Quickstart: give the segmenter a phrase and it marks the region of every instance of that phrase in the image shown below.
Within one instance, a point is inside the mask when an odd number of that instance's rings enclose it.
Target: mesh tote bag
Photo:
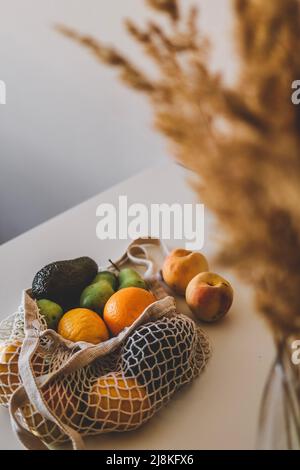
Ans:
[[[23,445],[29,449],[47,449],[71,441],[73,449],[85,449],[82,437],[111,432],[122,432],[136,429],[151,418],[162,406],[166,404],[180,387],[196,378],[205,367],[210,356],[210,345],[207,336],[191,319],[177,311],[174,297],[167,295],[159,279],[159,272],[148,252],[148,246],[165,250],[158,239],[137,239],[128,248],[125,254],[115,263],[119,266],[123,264],[142,265],[146,268],[144,278],[156,299],[131,326],[125,329],[117,336],[97,345],[83,342],[73,343],[63,338],[53,330],[48,329],[44,319],[40,314],[36,301],[31,296],[31,290],[24,291],[22,303],[17,313],[0,323],[0,404],[9,407],[12,425]]]

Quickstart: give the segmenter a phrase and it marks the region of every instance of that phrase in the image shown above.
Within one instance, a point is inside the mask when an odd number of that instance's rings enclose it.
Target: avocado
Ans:
[[[40,270],[34,277],[32,285],[32,294],[35,299],[47,299],[57,303],[64,308],[70,308],[79,304],[80,295],[85,287],[91,283],[97,274],[98,270],[97,262],[88,257],[83,257],[72,260],[67,260],[54,262],[47,265]]]

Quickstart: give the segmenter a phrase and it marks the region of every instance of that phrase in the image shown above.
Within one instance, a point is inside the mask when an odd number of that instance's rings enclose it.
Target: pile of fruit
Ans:
[[[51,263],[43,268],[35,275],[32,285],[32,295],[36,300],[41,314],[45,319],[49,328],[55,330],[64,338],[73,342],[86,342],[94,344],[98,344],[109,339],[110,336],[116,336],[125,328],[130,326],[155,299],[152,293],[148,290],[145,282],[139,274],[131,268],[125,268],[120,270],[117,275],[110,271],[103,271],[98,273],[98,266],[93,260],[87,257],[83,257],[74,260]]]
[[[225,316],[231,307],[233,300],[233,290],[229,282],[219,275],[209,271],[209,267],[207,259],[199,252],[194,252],[183,249],[175,249],[165,259],[162,270],[162,275],[163,279],[173,292],[181,296],[185,296],[186,302],[196,318],[204,322],[214,322]]]
[[[116,430],[120,431],[133,429],[149,419],[163,404],[167,402],[178,387],[190,381],[200,373],[209,358],[209,346],[206,338],[193,321],[175,312],[172,317],[162,316],[160,320],[142,325],[131,334],[121,345],[116,359],[107,358],[108,363],[99,361],[77,370],[70,376],[59,376],[45,385],[41,391],[48,408],[65,424],[85,435]],[[84,342],[96,345],[118,335],[126,328],[131,326],[147,307],[156,301],[142,277],[132,268],[115,269],[98,272],[98,266],[91,258],[84,257],[73,260],[55,262],[44,267],[35,275],[32,283],[31,296],[36,302],[44,325],[72,343]],[[207,261],[201,253],[177,248],[167,256],[162,266],[162,279],[174,294],[185,295],[187,304],[198,319],[211,322],[223,317],[230,308],[233,298],[233,292],[229,282],[218,275],[210,272]],[[7,340],[0,345],[0,404],[7,405],[13,393],[21,384],[19,372],[19,360],[23,339]],[[65,441],[66,437],[58,426],[41,415],[30,402],[20,410],[29,429],[46,443],[57,444]],[[36,377],[48,374],[50,365],[60,367],[58,357],[47,357],[47,352],[38,351],[32,358],[31,366]]]
[[[54,262],[42,268],[34,277],[30,294],[36,301],[43,323],[49,329],[55,330],[64,338],[75,343],[81,341],[97,345],[118,334],[133,323],[149,305],[156,301],[154,295],[149,291],[145,282],[136,270],[130,268],[116,269],[117,274],[111,271],[98,271],[98,265],[87,256],[73,260]],[[106,423],[117,423],[120,429],[129,429],[137,426],[140,420],[146,418],[146,412],[150,407],[149,397],[145,389],[133,375],[125,376],[122,372],[112,372],[108,374],[99,373],[100,377],[95,380],[87,378],[73,382],[68,378],[50,382],[43,390],[43,397],[51,410],[71,426],[90,427],[99,423],[97,430]],[[0,404],[7,405],[11,397],[20,385],[19,362],[23,339],[13,339],[0,344]],[[22,415],[30,430],[47,443],[60,443],[67,439],[57,425],[47,420],[29,403],[22,410]],[[32,367],[36,378],[48,372],[49,361],[44,355],[39,353],[33,356]]]

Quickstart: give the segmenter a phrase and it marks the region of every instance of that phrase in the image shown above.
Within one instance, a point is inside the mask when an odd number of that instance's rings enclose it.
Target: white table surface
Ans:
[[[213,355],[204,374],[191,385],[178,392],[168,405],[155,416],[150,422],[140,429],[129,433],[105,435],[87,440],[87,447],[94,449],[254,449],[255,443],[258,411],[263,387],[274,353],[272,341],[263,321],[255,312],[249,288],[241,284],[236,278],[212,264],[212,270],[217,270],[232,282],[235,293],[233,308],[225,320],[213,325],[202,327],[210,336],[213,349]],[[119,195],[127,195],[129,203],[140,202],[148,205],[152,203],[183,203],[196,202],[195,196],[186,184],[184,170],[170,163],[162,167],[148,170],[124,182],[9,242],[0,247],[0,319],[15,311],[19,303],[22,289],[31,285],[33,275],[44,265],[55,260],[73,258],[85,255],[91,256],[101,264],[106,264],[109,257],[117,259],[129,242],[114,240],[101,241],[96,238],[96,208],[100,202],[117,203]],[[0,407],[0,449],[22,449],[11,428],[7,410]],[[208,213],[204,252],[210,261],[216,248],[214,228]],[[180,245],[178,241],[170,245]]]

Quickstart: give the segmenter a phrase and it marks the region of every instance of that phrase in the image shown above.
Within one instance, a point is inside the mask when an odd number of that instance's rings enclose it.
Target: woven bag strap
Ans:
[[[143,238],[139,238],[131,242],[123,256],[118,259],[115,264],[119,266],[129,261],[133,264],[138,265],[145,266],[146,270],[143,276],[145,280],[150,280],[154,278],[158,275],[159,268],[154,261],[149,253],[148,248],[149,246],[153,246],[159,248],[164,255],[168,255],[169,251],[165,243],[161,240],[157,238],[147,237]]]
[[[24,323],[25,334],[18,362],[18,367],[22,385],[13,395],[10,402],[10,416],[13,428],[23,445],[31,450],[43,450],[47,449],[42,440],[28,432],[18,418],[18,410],[28,402],[33,405],[37,412],[41,414],[45,419],[49,420],[57,425],[61,431],[69,437],[75,450],[79,450],[84,449],[84,444],[80,434],[73,429],[62,422],[52,413],[43,397],[41,389],[55,374],[49,374],[44,381],[36,378],[32,366],[32,359],[38,348],[40,343],[36,312],[36,303],[24,292],[24,298],[25,324]]]

